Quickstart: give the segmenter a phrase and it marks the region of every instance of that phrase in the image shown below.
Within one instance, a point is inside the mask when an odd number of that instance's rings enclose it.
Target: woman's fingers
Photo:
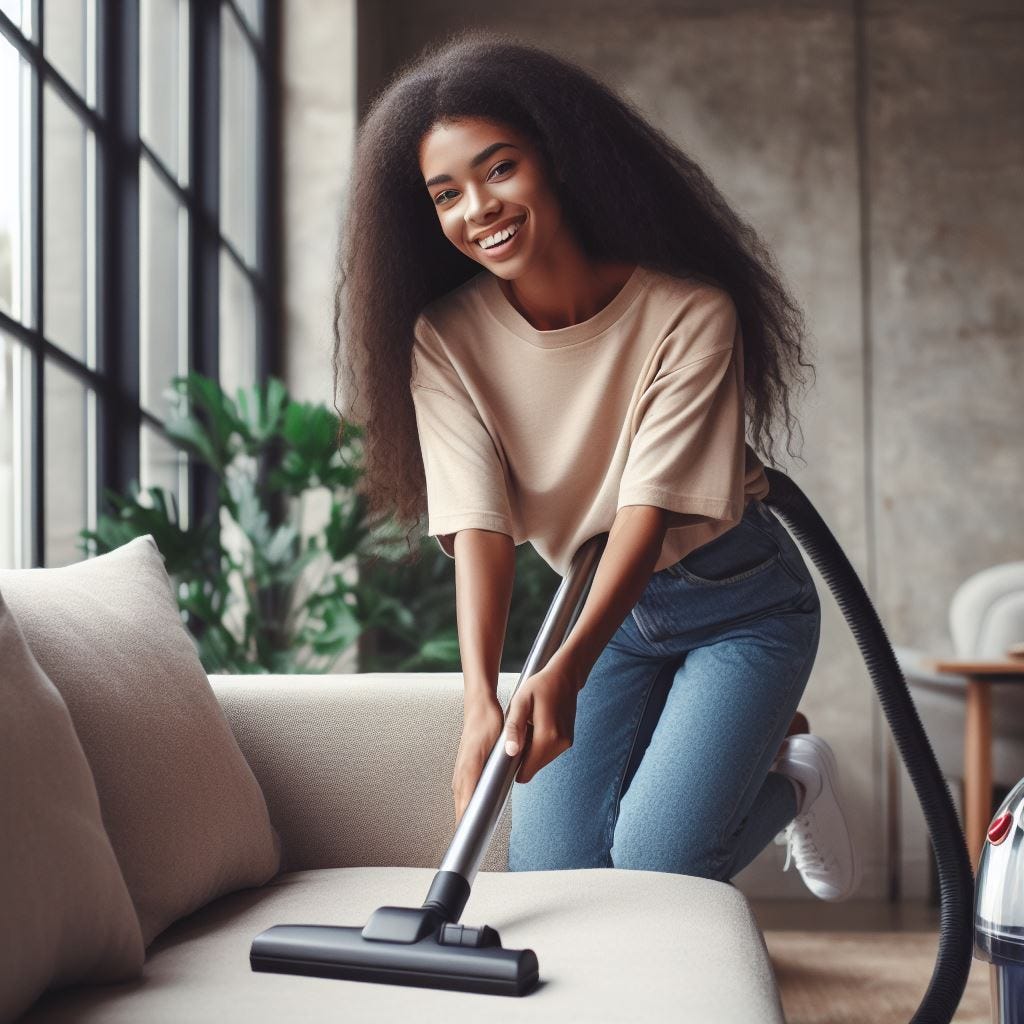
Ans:
[[[471,758],[460,744],[460,749],[452,782],[452,792],[455,809],[456,827],[462,815],[472,793],[476,780],[469,777],[472,771]],[[476,771],[478,779],[480,769],[477,765]]]
[[[531,677],[512,698],[506,718],[506,753],[513,757],[520,750],[525,748],[516,781],[527,782],[543,767],[572,746],[575,720],[577,694],[582,687],[575,674],[561,667],[553,668],[549,666]],[[528,740],[526,733],[528,726],[530,731]]]
[[[475,780],[464,777],[455,794],[456,826],[463,814],[469,802],[475,787]]]
[[[486,702],[467,704],[464,716],[463,730],[452,780],[452,790],[457,826],[468,805],[477,786],[485,764],[501,732],[504,722],[504,714],[499,702],[495,698]]]
[[[533,776],[571,745],[571,740],[564,736],[558,726],[556,709],[543,693],[532,701],[530,737],[523,760],[517,775],[517,780],[523,783],[529,782]]]
[[[533,776],[572,745],[570,740],[552,729],[539,728],[535,720],[531,732],[531,736],[524,759],[517,774],[517,781],[524,783],[529,782]]]
[[[506,734],[505,751],[510,756],[516,756],[525,741],[525,735],[526,725],[530,718],[533,710],[533,693],[528,687],[515,695],[510,703],[505,720],[505,728]]]

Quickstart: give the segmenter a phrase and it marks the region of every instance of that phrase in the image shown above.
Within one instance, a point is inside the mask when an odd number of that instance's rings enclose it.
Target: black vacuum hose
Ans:
[[[973,957],[974,879],[964,836],[946,783],[884,629],[859,578],[834,537],[804,493],[785,473],[765,466],[771,492],[763,499],[783,520],[823,576],[840,607],[862,653],[893,736],[922,807],[936,861],[940,890],[940,929],[938,954],[928,989],[910,1024],[949,1024],[963,996]]]

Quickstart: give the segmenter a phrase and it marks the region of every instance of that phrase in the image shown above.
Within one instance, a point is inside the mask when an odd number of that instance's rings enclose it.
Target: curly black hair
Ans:
[[[568,225],[585,253],[595,262],[630,262],[681,277],[697,278],[727,290],[738,309],[744,345],[745,403],[751,445],[763,461],[775,467],[773,421],[784,412],[788,449],[793,435],[790,390],[793,379],[804,384],[804,322],[803,312],[787,292],[770,250],[728,204],[704,171],[629,102],[585,68],[508,33],[470,27],[436,41],[390,78],[360,124],[337,255],[333,347],[334,402],[339,415],[363,430],[364,473],[360,485],[371,519],[390,517],[413,530],[426,512],[425,479],[409,385],[414,322],[424,306],[481,272],[481,265],[458,250],[443,234],[419,165],[420,143],[434,126],[476,116],[519,129],[539,147]]]

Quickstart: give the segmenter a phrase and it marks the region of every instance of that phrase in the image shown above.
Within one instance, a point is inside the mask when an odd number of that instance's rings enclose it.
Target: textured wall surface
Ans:
[[[1019,3],[913,2],[633,2],[628,9],[606,0],[485,6],[464,0],[406,0],[359,4],[355,32],[347,3],[331,11],[311,0],[289,0],[289,12],[319,13],[307,26],[286,17],[287,210],[288,360],[292,387],[313,398],[326,395],[324,256],[331,262],[355,110],[363,111],[389,74],[427,42],[470,23],[507,30],[580,61],[624,94],[698,162],[773,251],[793,293],[806,311],[816,381],[797,411],[801,429],[793,444],[801,458],[782,464],[819,510],[869,591],[893,642],[949,654],[948,603],[956,586],[976,569],[1022,556],[1015,530],[1024,464],[1022,301],[1024,190],[1024,10]],[[865,871],[861,898],[884,898],[896,874],[906,897],[922,896],[928,886],[928,856],[921,817],[901,767],[893,778],[902,788],[902,811],[891,797],[885,750],[889,737],[856,645],[819,574],[824,611],[822,644],[802,709],[836,751]],[[794,868],[782,875],[783,848],[770,846],[736,881],[752,897],[797,898],[808,895]]]
[[[1024,471],[1024,301],[1021,290],[1024,267],[1024,5],[1008,2],[914,3],[875,3],[866,22],[868,119],[866,208],[869,214],[870,374],[864,379],[871,424],[872,549],[876,567],[873,595],[894,641],[952,654],[947,622],[950,597],[964,579],[985,567],[1024,557],[1019,527]],[[923,821],[907,778],[903,777],[903,866],[906,889],[911,890],[928,860]],[[942,718],[924,718],[940,743]],[[961,726],[957,709],[944,717],[948,729]]]

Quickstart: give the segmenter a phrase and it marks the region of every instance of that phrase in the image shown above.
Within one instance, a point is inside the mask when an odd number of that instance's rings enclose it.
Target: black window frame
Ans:
[[[165,436],[163,421],[142,406],[140,398],[140,286],[139,180],[142,155],[189,212],[187,273],[189,369],[219,379],[219,262],[221,247],[254,288],[256,381],[281,373],[281,309],[279,255],[281,250],[280,87],[281,26],[279,4],[263,0],[261,36],[256,36],[234,0],[192,0],[189,12],[189,184],[184,187],[140,135],[140,24],[138,0],[95,0],[97,92],[95,110],[44,56],[46,23],[43,0],[28,0],[36,38],[30,39],[1,11],[0,34],[32,68],[30,169],[25,200],[30,204],[33,289],[32,328],[0,310],[0,329],[26,348],[31,358],[31,427],[29,434],[32,515],[31,566],[46,565],[45,364],[49,360],[95,391],[97,400],[96,493],[89,497],[101,513],[106,488],[122,493],[140,476],[140,432],[144,423]],[[86,258],[95,260],[97,364],[94,369],[44,336],[44,167],[43,94],[48,83],[96,138],[96,245]],[[257,111],[256,268],[250,268],[232,243],[222,235],[220,220],[220,83],[222,10],[235,20],[253,50],[260,102]],[[217,513],[216,482],[208,470],[188,460],[188,515],[190,523]]]

